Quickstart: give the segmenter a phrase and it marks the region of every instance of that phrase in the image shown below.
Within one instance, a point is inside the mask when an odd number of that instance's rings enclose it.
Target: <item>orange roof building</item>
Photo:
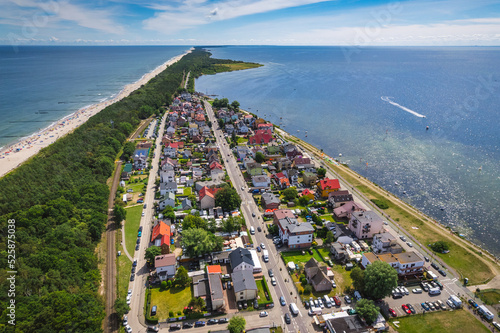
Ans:
[[[207,273],[210,274],[222,274],[221,266],[219,265],[209,265],[211,266],[207,266]]]

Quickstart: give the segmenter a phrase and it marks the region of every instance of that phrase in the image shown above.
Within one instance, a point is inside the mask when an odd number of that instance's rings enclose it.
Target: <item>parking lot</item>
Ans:
[[[422,290],[422,293],[416,294],[411,291],[415,288],[423,289],[420,285],[416,285],[408,287],[409,295],[405,295],[401,298],[395,299],[391,296],[385,298],[383,304],[381,304],[381,308],[387,313],[389,308],[391,308],[396,311],[397,317],[407,315],[402,308],[402,304],[411,304],[417,313],[423,313],[424,309],[421,304],[426,301],[433,302],[440,300],[446,305],[446,310],[452,310],[449,305],[446,304],[446,302],[453,293],[449,286],[455,283],[452,279],[443,279],[439,281],[445,286],[439,295],[429,295],[429,293]],[[442,311],[441,309],[434,311]]]

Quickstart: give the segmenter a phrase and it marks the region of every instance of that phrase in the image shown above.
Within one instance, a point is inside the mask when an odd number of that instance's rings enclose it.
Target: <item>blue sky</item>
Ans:
[[[359,45],[363,46],[380,45],[500,45],[500,0],[409,0],[405,1],[327,0],[173,0],[169,1],[155,0],[60,0],[0,0],[0,44],[91,44],[204,45],[231,44],[252,45]]]

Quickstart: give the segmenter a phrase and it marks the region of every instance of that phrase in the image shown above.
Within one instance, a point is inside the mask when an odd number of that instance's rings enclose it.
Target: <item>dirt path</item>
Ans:
[[[347,167],[340,165],[336,165],[333,167],[320,156],[324,153],[323,152],[310,144],[290,135],[282,130],[278,129],[276,130],[285,138],[290,138],[297,142],[317,157],[317,159],[328,165],[329,170],[351,187],[354,187],[335,171],[334,167],[340,169],[340,171],[356,179],[361,185],[366,187],[379,195],[389,199],[395,204],[401,207],[409,213],[425,222],[427,227],[429,227],[434,233],[438,234],[444,238],[450,238],[450,231],[437,222],[392,194],[377,186],[368,180]],[[479,248],[473,243],[456,236],[453,236],[452,240],[459,246],[463,248],[474,256],[478,260],[479,260],[489,267],[495,276],[500,275],[500,270],[495,258],[489,253]],[[483,254],[483,256],[481,256],[474,251],[470,251],[467,247],[472,247]],[[497,279],[493,279],[491,282],[494,286],[498,284]],[[486,286],[490,286],[489,282]]]

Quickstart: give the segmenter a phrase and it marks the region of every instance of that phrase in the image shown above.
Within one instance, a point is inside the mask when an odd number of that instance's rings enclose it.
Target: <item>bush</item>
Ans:
[[[387,202],[383,200],[375,199],[371,199],[372,202],[379,208],[384,210],[389,208],[389,206]]]
[[[169,316],[170,318],[174,317],[174,312],[173,311],[169,311]]]
[[[181,316],[182,314],[181,310],[180,312],[179,310],[177,313],[178,316]]]
[[[308,284],[308,286],[307,284],[304,288],[304,290],[303,294],[306,295],[310,295],[312,291],[312,286]]]
[[[172,285],[172,280],[169,280],[165,283],[167,283],[167,288],[170,288]]]
[[[160,290],[163,291],[167,289],[167,283],[166,281],[162,281],[160,285]]]

